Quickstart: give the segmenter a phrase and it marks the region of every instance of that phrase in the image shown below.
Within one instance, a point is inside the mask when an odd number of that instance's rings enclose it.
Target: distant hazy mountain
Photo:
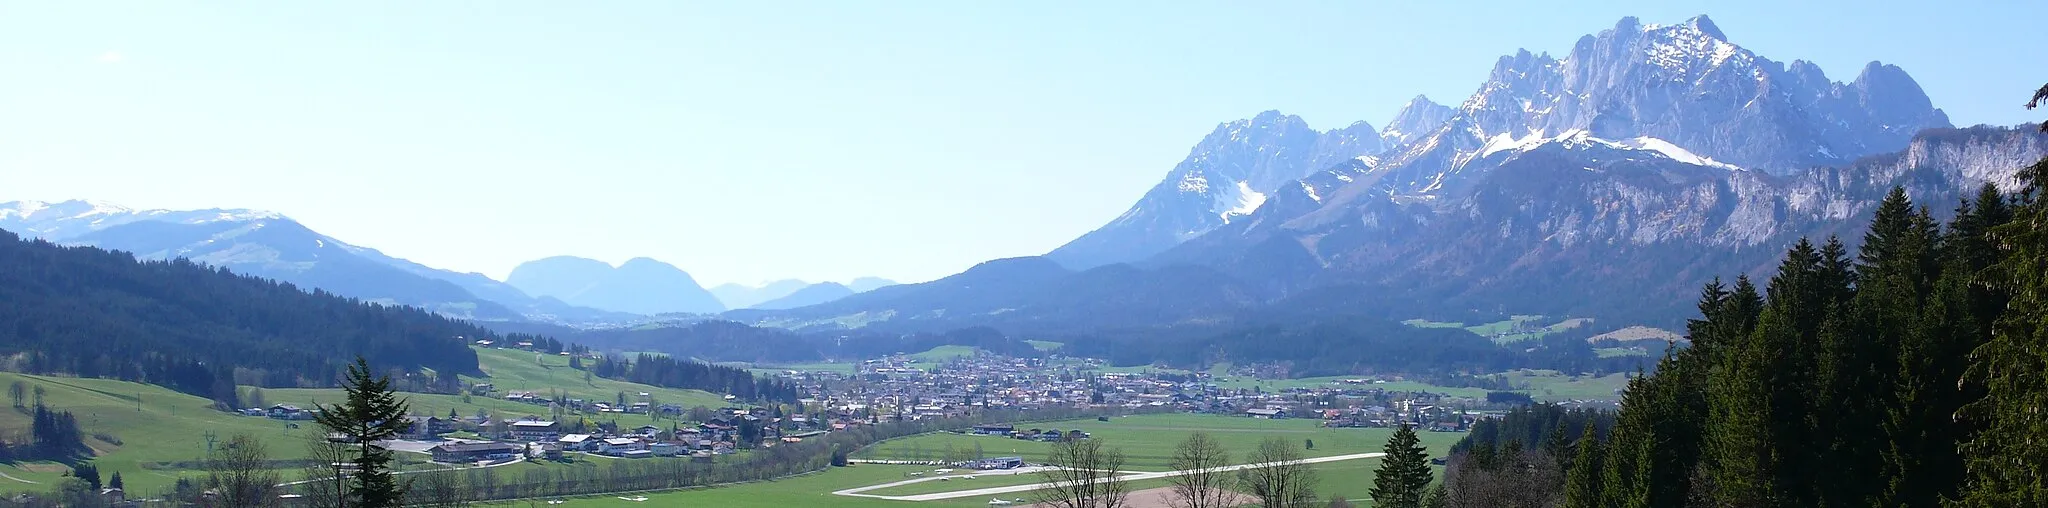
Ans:
[[[789,309],[825,303],[834,301],[857,293],[847,286],[832,282],[825,282],[804,287],[786,296],[753,305],[749,308],[769,310]]]
[[[795,279],[786,279],[769,282],[758,286],[751,286],[734,283],[721,284],[708,290],[728,309],[763,308],[790,308],[789,304],[795,302],[822,303],[845,295],[822,298],[838,291],[830,286],[848,289],[847,295],[865,292],[884,287],[896,285],[895,281],[874,277],[862,277],[845,284],[827,282],[815,284]],[[800,298],[790,298],[803,290],[812,290],[813,294]],[[785,300],[773,307],[765,307],[766,302]]]
[[[109,203],[79,200],[53,203],[34,201],[0,203],[0,228],[58,243],[93,246],[131,252],[144,259],[186,258],[246,274],[270,278],[371,301],[419,306],[450,316],[483,320],[537,319],[564,323],[624,323],[640,317],[576,307],[529,297],[516,289],[479,274],[440,270],[386,255],[374,249],[355,246],[314,231],[280,214],[240,209],[172,210],[135,210]]]
[[[845,285],[857,293],[862,293],[885,287],[892,286],[899,284],[898,282],[887,279],[875,277],[859,277]]]
[[[726,307],[710,292],[704,289],[687,273],[669,264],[647,258],[634,258],[615,268],[601,261],[567,256],[559,256],[524,263],[515,268],[507,279],[507,283],[531,295],[552,297],[572,305],[647,315],[670,313],[718,313]]]
[[[766,283],[758,286],[751,286],[734,283],[728,283],[710,288],[710,292],[728,309],[748,308],[760,303],[784,297],[809,286],[809,282],[793,279],[784,279]]]

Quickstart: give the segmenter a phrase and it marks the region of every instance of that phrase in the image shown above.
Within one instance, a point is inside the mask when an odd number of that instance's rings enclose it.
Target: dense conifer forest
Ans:
[[[344,362],[362,355],[378,368],[447,378],[439,384],[454,385],[454,374],[479,374],[476,355],[468,346],[470,340],[497,336],[493,332],[411,307],[377,305],[229,272],[184,260],[139,261],[129,254],[86,247],[65,247],[0,231],[0,350],[13,371],[113,378],[161,385],[233,405],[234,384],[276,387],[333,385]]]

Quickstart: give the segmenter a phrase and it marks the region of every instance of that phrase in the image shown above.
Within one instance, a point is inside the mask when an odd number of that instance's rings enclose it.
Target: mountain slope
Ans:
[[[851,289],[858,293],[866,292],[885,287],[897,285],[900,284],[893,280],[876,277],[859,277],[846,284]]]
[[[1903,186],[1917,202],[1930,204],[1938,216],[1986,182],[2012,188],[2015,170],[2048,154],[2048,138],[2031,129],[1978,128],[1928,130],[1898,153],[1864,158],[1840,168],[1820,169],[1785,177],[1712,165],[1578,132],[1498,151],[1474,162],[1470,182],[1426,201],[1371,193],[1338,207],[1288,206],[1313,201],[1299,194],[1284,194],[1238,227],[1220,230],[1159,257],[1154,263],[1202,263],[1285,292],[1335,284],[1363,284],[1416,301],[1437,302],[1447,310],[1498,309],[1509,312],[1646,319],[1674,325],[1686,312],[1691,293],[1713,275],[1762,272],[1796,239],[1842,234],[1852,246],[1878,202],[1892,186]],[[1288,218],[1286,211],[1314,207],[1313,212]]]
[[[669,313],[715,313],[725,310],[725,306],[711,293],[700,286],[691,276],[674,266],[648,258],[634,258],[615,268],[601,261],[565,256],[559,256],[520,264],[507,278],[507,283],[529,294],[557,299],[568,304],[620,312],[649,315]]]
[[[1144,270],[1123,263],[1075,272],[1041,256],[988,261],[953,276],[925,283],[890,286],[820,304],[784,310],[743,309],[728,312],[722,317],[742,322],[804,330],[866,327],[885,330],[936,332],[976,326],[994,326],[1008,333],[1081,333],[1112,328],[1176,323],[1213,318],[1262,301],[1265,296],[1213,269],[1195,266],[1171,266]]]
[[[231,273],[185,260],[139,262],[129,254],[88,247],[65,247],[0,231],[0,353],[19,356],[19,368],[31,372],[114,378],[160,384],[182,391],[232,400],[236,381],[272,386],[331,385],[345,360],[360,354],[377,366],[415,371],[426,369],[442,374],[478,374],[476,355],[468,346],[469,337],[495,337],[489,331],[413,308],[369,305],[322,292],[306,293],[291,285]]]
[[[1221,124],[1192,149],[1189,155],[1124,214],[1102,227],[1053,250],[1045,256],[1070,268],[1082,269],[1142,259],[1250,213],[1262,203],[1266,194],[1286,183],[1343,160],[1376,153],[1381,149],[1380,133],[1364,122],[1324,132],[1314,130],[1298,117],[1269,110],[1249,119]]]
[[[831,282],[826,282],[807,286],[785,296],[750,306],[750,308],[769,310],[789,309],[826,303],[857,294],[854,290],[842,284]]]
[[[418,306],[448,315],[491,320],[518,319],[520,314],[496,303],[477,298],[451,282],[424,277],[357,255],[356,251],[287,219],[261,219],[252,221],[188,224],[148,221],[133,222],[72,237],[66,243],[129,251],[144,259],[184,258],[208,265],[225,267],[241,273],[276,279],[373,301]]]
[[[794,279],[784,279],[766,283],[757,287],[733,283],[722,284],[708,290],[728,309],[749,308],[761,303],[785,297],[811,285],[803,281]]]

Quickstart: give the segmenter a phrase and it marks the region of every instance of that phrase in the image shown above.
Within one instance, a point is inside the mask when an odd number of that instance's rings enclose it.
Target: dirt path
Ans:
[[[974,489],[939,493],[899,496],[888,496],[863,493],[869,491],[904,485],[937,480],[937,478],[922,478],[832,492],[836,495],[873,498],[900,501],[928,501],[1022,493],[1041,489],[1050,486],[1044,483]],[[1375,452],[1304,459],[1303,463],[1319,463],[1382,457],[1384,453]],[[1122,477],[1126,482],[1164,478],[1185,474],[1189,471],[1156,472],[1134,473]],[[1264,466],[1268,464],[1241,464],[1210,469],[1219,472],[1227,472]]]
[[[39,482],[23,479],[9,475],[4,472],[0,472],[0,478],[5,478],[5,479],[28,484],[39,484]]]

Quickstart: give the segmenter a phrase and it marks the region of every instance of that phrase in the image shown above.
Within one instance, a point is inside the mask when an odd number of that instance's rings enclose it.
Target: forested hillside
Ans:
[[[241,275],[184,260],[138,261],[129,253],[86,247],[64,247],[0,230],[0,350],[14,371],[112,378],[157,384],[234,405],[235,384],[270,386],[332,386],[343,363],[360,354],[380,369],[403,371],[423,386],[456,386],[456,374],[479,374],[476,356],[466,343],[495,333],[416,308],[368,304],[317,290],[309,293],[291,285]]]
[[[2048,159],[2019,172],[2023,188],[2009,195],[1988,184],[1974,198],[1958,203],[1913,203],[1898,189],[1884,200],[1856,250],[1837,237],[1797,243],[1762,287],[1745,277],[1706,285],[1687,331],[1693,347],[1665,354],[1653,375],[1632,380],[1611,429],[1551,421],[1545,430],[1475,435],[1470,452],[1453,460],[1445,506],[1799,506],[2048,506],[2047,425],[2041,412],[2048,397],[2048,354],[2041,346],[2048,335],[2048,203],[2040,202]],[[1954,207],[1953,219],[1944,224],[1933,219],[1932,207]],[[1581,435],[1568,451],[1562,444],[1565,433]]]

